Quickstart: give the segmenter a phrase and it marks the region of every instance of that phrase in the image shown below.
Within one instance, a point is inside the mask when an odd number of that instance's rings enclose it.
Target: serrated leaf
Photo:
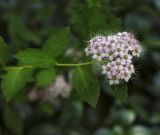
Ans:
[[[52,84],[55,78],[55,70],[53,69],[48,69],[44,70],[41,70],[36,76],[36,86],[39,87],[45,87]]]
[[[4,96],[7,101],[9,101],[24,87],[26,83],[30,81],[31,76],[32,72],[32,69],[28,68],[16,67],[14,68],[12,68],[8,70],[6,75],[4,77],[2,81],[2,87]]]
[[[97,79],[96,81],[96,77],[86,69],[81,67],[78,67],[75,72],[74,74],[73,83],[74,86],[78,94],[82,100],[86,101],[86,102],[94,107],[96,106],[100,91],[100,89]]]
[[[55,63],[54,59],[50,56],[44,51],[39,49],[28,49],[26,50],[20,51],[16,56],[16,57],[19,61],[21,65],[29,65],[34,67],[45,68],[49,68],[54,66],[55,64]]]
[[[2,37],[0,37],[0,64],[5,65],[8,59],[8,47],[6,43],[4,41]]]
[[[8,106],[7,105],[4,109],[3,118],[3,120],[8,129],[10,130],[17,135],[22,135],[23,129],[24,124],[23,123],[22,119],[16,110]]]
[[[47,52],[54,58],[60,55],[70,44],[70,39],[71,37],[70,30],[67,26],[67,28],[62,29],[57,32],[52,34],[49,38],[44,44],[43,49]]]
[[[127,84],[123,84],[125,83],[113,86],[112,87],[113,92],[114,96],[122,102],[127,102],[128,94],[128,89]]]

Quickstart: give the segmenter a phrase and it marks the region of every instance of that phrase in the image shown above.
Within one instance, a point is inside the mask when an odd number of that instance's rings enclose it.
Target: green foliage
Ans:
[[[36,86],[39,87],[44,87],[48,86],[52,84],[55,78],[56,74],[55,75],[55,70],[53,69],[47,69],[43,70],[39,71],[39,72],[36,76]]]
[[[80,67],[77,67],[76,71],[75,71],[73,80],[73,84],[78,94],[82,100],[86,101],[86,102],[94,107],[96,106],[100,92],[100,90],[98,82],[95,77],[94,75],[84,68]]]
[[[24,87],[26,83],[30,81],[32,72],[32,69],[31,68],[19,67],[12,67],[14,68],[9,68],[11,69],[7,70],[7,74],[4,77],[2,81],[2,85],[1,83],[2,87],[4,96],[7,101],[9,101]]]
[[[3,120],[8,129],[10,130],[17,135],[22,135],[23,131],[24,125],[23,121],[19,114],[13,107],[7,106],[4,108],[3,116]]]
[[[160,88],[160,29],[160,0],[67,0],[69,1],[61,0],[0,0],[0,7],[1,11],[0,18],[0,35],[6,40],[0,39],[0,75],[1,79],[0,102],[0,135],[93,135],[160,135],[160,114],[159,110]],[[90,61],[84,54],[84,50],[90,37],[96,34],[111,34],[121,30],[133,32],[138,40],[142,43],[142,47],[145,51],[143,56],[134,62],[135,68],[135,74],[129,82],[128,90],[129,94],[127,99],[127,85],[117,85],[110,88],[105,76],[101,76],[101,64],[93,64],[92,71],[97,75],[95,76],[90,71],[88,66],[78,67],[58,67],[55,63],[81,63]],[[66,89],[71,86],[73,90],[67,98],[60,97],[49,99],[53,96],[62,91],[59,87]],[[79,101],[79,97],[93,106],[96,104],[99,93],[101,87],[101,95],[98,101],[98,104],[94,110],[89,106]],[[58,81],[56,88],[53,80],[60,76],[65,80]],[[64,28],[65,25],[71,27],[71,34],[68,27]],[[96,78],[101,81],[99,85],[96,80]],[[71,78],[74,72],[73,84]],[[47,96],[47,90],[51,90]],[[68,85],[63,87],[63,83]],[[9,103],[4,101],[10,101]]]
[[[80,0],[74,1],[76,0],[70,0],[68,6],[67,11],[69,15],[69,21],[71,24],[74,30],[82,39],[86,39],[90,38],[91,33],[93,35],[99,33],[97,34],[105,33],[107,34],[115,32],[123,30],[122,29],[122,24],[121,19],[114,16],[111,11],[109,6],[109,1],[107,0],[101,0],[97,1],[93,0],[83,0],[83,2]],[[106,6],[103,6],[104,5]],[[113,19],[110,19],[111,18]]]
[[[44,68],[49,68],[54,66],[55,64],[55,62],[53,58],[44,51],[39,49],[29,49],[21,51],[16,55],[16,57],[19,61],[21,65],[27,65],[35,67]]]
[[[21,43],[21,41],[25,41],[25,42],[27,41],[32,42],[38,44],[39,44],[40,40],[36,33],[35,33],[31,30],[27,28],[21,18],[16,14],[10,14],[9,17],[9,31],[12,38],[15,42],[16,43]]]
[[[9,51],[8,53],[8,47],[6,43],[4,41],[2,37],[0,37],[0,62],[3,66],[4,65],[7,63]]]
[[[54,59],[64,52],[64,50],[71,45],[71,39],[72,35],[71,35],[69,27],[64,28],[56,30],[53,33],[44,44],[42,49],[38,48],[38,49],[31,48],[27,49],[18,51],[18,52],[15,57],[18,61],[18,64],[22,67],[14,68],[8,71],[6,75],[3,80],[2,87],[4,90],[5,99],[9,100],[19,91],[24,87],[26,82],[20,79],[25,77],[23,75],[23,67],[27,67],[31,67],[35,69],[40,68],[46,68],[45,70],[41,70],[37,75],[36,73],[35,81],[37,87],[45,87],[53,82],[54,78],[55,71],[51,69],[57,64]],[[102,7],[106,2],[102,0],[97,2],[93,1],[87,0],[84,5],[80,2],[81,6],[91,15],[86,18],[84,14],[80,15],[80,19],[85,19],[86,23],[81,24],[85,29],[84,35],[89,35],[89,29],[93,32],[97,32],[97,31],[102,28],[104,32],[106,30],[111,30],[113,33],[113,29],[110,28],[118,29],[122,28],[121,27],[121,23],[115,16],[114,18],[112,14],[108,9],[107,11]],[[99,86],[94,76],[89,72],[85,69],[78,67],[75,72],[74,85],[79,95],[83,100],[88,102],[91,105],[95,107],[99,96]],[[19,46],[24,41],[28,41],[36,44],[40,41],[38,36],[35,36],[33,32],[27,28],[23,22],[24,20],[16,13],[10,13],[6,15],[8,15],[9,23],[9,31],[14,42]],[[13,81],[15,86],[13,87],[14,90],[11,90],[11,87],[7,86],[8,83],[13,80],[12,76],[16,76],[16,79]],[[112,24],[108,19],[105,14],[106,11],[110,18],[112,15]],[[74,20],[74,16],[70,15],[71,19],[75,25],[77,20]],[[75,4],[70,2],[69,7],[74,9]],[[74,13],[78,18],[78,12]],[[14,87],[18,87],[16,91]],[[49,12],[53,12],[50,9]],[[18,49],[22,49],[21,48],[17,47]],[[19,84],[20,80],[22,83]],[[34,19],[38,17],[37,15]]]
[[[112,86],[113,93],[116,98],[123,102],[127,103],[128,93],[128,89],[127,84],[124,83],[122,84]]]
[[[67,26],[66,28],[62,29],[57,32],[52,34],[49,38],[44,44],[43,49],[54,58],[58,56],[70,45],[70,41],[71,37],[70,30]]]

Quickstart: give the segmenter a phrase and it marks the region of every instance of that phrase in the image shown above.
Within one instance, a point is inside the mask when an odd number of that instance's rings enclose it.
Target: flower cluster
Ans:
[[[34,101],[38,99],[43,99],[41,100],[52,102],[50,103],[57,102],[59,98],[68,98],[70,95],[72,88],[72,87],[69,83],[65,81],[64,77],[61,75],[57,76],[57,77],[55,81],[52,85],[48,87],[43,90],[38,90],[35,88],[32,89],[29,94],[29,99],[32,101]]]
[[[119,81],[124,81],[128,82],[128,81],[131,77],[131,76],[135,71],[134,72],[134,67],[132,63],[132,58],[135,57],[139,57],[141,52],[141,47],[139,43],[136,39],[133,34],[126,32],[119,33],[121,32],[118,33],[114,35],[110,35],[106,37],[104,36],[97,36],[93,38],[89,41],[89,46],[85,49],[86,55],[91,55],[93,59],[95,59],[99,61],[106,60],[108,60],[108,63],[102,66],[103,72],[102,70],[102,74],[104,74],[107,76],[110,85],[114,84],[118,84],[121,82]]]

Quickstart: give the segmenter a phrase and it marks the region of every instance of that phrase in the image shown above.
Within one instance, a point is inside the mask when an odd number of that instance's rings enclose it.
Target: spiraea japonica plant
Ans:
[[[100,91],[100,87],[96,77],[90,70],[91,69],[89,65],[97,64],[101,64],[102,74],[107,78],[105,82],[112,86],[114,92],[119,94],[124,97],[122,99],[123,101],[126,97],[127,91],[127,83],[132,76],[135,72],[133,61],[133,57],[139,57],[141,52],[141,47],[139,42],[132,33],[126,32],[119,32],[114,34],[108,35],[100,35],[93,37],[89,40],[86,48],[84,52],[87,55],[84,57],[88,57],[88,55],[92,55],[92,60],[86,62],[72,63],[60,63],[58,60],[59,55],[62,54],[71,42],[71,35],[70,30],[68,27],[58,31],[56,34],[51,35],[48,40],[47,39],[42,48],[36,49],[26,49],[19,52],[14,56],[17,60],[17,64],[13,66],[6,66],[7,59],[8,53],[7,45],[2,38],[0,39],[1,53],[1,62],[2,68],[5,72],[5,74],[2,74],[2,82],[1,86],[3,90],[3,94],[6,100],[9,101],[25,87],[27,83],[33,82],[34,75],[36,75],[36,83],[40,86],[45,86],[50,84],[44,81],[49,77],[51,81],[54,78],[49,76],[53,75],[53,68],[60,68],[65,67],[75,70],[73,76],[73,87],[77,92],[80,98],[88,103],[93,106],[96,106]],[[42,70],[42,73],[36,74],[36,70]],[[47,73],[48,77],[45,77],[45,73]]]

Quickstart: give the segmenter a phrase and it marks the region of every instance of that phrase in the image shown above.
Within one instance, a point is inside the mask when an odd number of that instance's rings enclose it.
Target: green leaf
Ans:
[[[34,42],[32,43],[38,44],[40,43],[40,39],[37,35],[36,33],[35,33],[30,29],[25,26],[25,24],[21,18],[21,17],[13,13],[14,14],[9,14],[9,20],[10,18],[9,23],[9,30],[12,38],[15,38],[16,37],[25,41]]]
[[[24,87],[26,83],[30,81],[32,72],[33,70],[29,68],[17,67],[13,67],[15,68],[10,68],[7,72],[7,73],[4,77],[2,81],[2,87],[4,96],[7,101],[9,101]]]
[[[75,72],[74,74],[73,83],[74,86],[78,94],[82,100],[86,101],[86,102],[94,107],[96,106],[100,91],[100,89],[97,79],[96,81],[96,77],[86,69],[81,67],[78,67]]]
[[[4,65],[7,63],[8,57],[8,46],[7,45],[4,41],[2,37],[0,37],[0,62],[3,66]]]
[[[112,86],[113,93],[116,98],[117,98],[122,102],[127,102],[128,94],[128,89],[127,84],[122,83],[124,84],[120,84],[118,85]]]
[[[45,87],[52,84],[55,78],[55,70],[53,69],[48,69],[44,70],[41,70],[36,76],[36,86],[39,87]]]
[[[60,55],[70,44],[70,39],[71,37],[70,30],[67,26],[67,28],[62,29],[57,32],[52,34],[49,38],[44,44],[43,49],[47,52],[54,58]]]
[[[23,131],[23,124],[24,126],[22,119],[16,110],[11,107],[7,106],[4,108],[3,119],[3,120],[8,129],[15,133],[17,135],[22,135]]]
[[[16,56],[16,57],[19,61],[21,65],[29,65],[34,67],[45,68],[49,68],[54,66],[55,64],[54,58],[53,60],[52,57],[48,55],[45,51],[38,49],[28,49],[26,50],[20,51]]]

